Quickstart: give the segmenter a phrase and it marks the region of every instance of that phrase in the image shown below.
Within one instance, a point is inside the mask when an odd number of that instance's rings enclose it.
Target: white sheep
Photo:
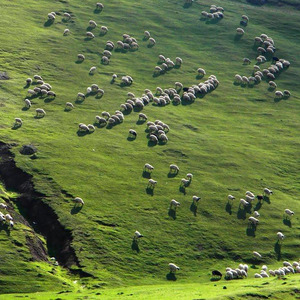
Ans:
[[[108,32],[108,28],[105,26],[101,26],[100,32],[102,33],[100,34],[106,34]]]
[[[273,194],[272,190],[268,189],[269,188],[264,188],[264,190],[263,191],[265,195],[269,196]]]
[[[83,54],[79,54],[77,55],[78,61],[84,61],[85,57]]]
[[[140,237],[141,238],[145,236],[143,235],[138,231],[135,231],[133,239],[135,240],[133,241],[137,241]]]
[[[291,94],[289,90],[284,90],[283,92],[283,96],[288,97],[290,97]]]
[[[272,88],[276,88],[277,86],[277,84],[273,81],[269,81],[269,87]]]
[[[145,39],[149,39],[151,36],[150,32],[148,31],[144,31],[144,37]]]
[[[90,74],[94,74],[96,70],[96,67],[94,66],[90,68],[89,72]]]
[[[144,165],[144,170],[150,172],[151,172],[155,169],[154,168],[151,164],[147,163]]]
[[[184,178],[182,178],[181,181],[181,185],[182,187],[186,187],[189,186],[190,182],[191,181]]]
[[[88,132],[89,130],[88,126],[82,123],[80,123],[79,126],[79,131],[83,131]]]
[[[149,179],[148,184],[148,188],[154,189],[157,184],[157,181],[153,180],[154,179]]]
[[[242,17],[241,17],[243,20],[248,22],[249,21],[249,17],[246,15],[242,15]]]
[[[84,100],[86,98],[84,94],[80,92],[77,94],[77,99],[81,99]]]
[[[3,203],[0,203],[0,209],[7,209],[7,205]]]
[[[149,44],[147,45],[152,46],[153,46],[157,43],[156,42],[154,38],[149,38]]]
[[[200,199],[201,201],[201,197],[199,197],[195,195],[192,197],[192,199],[194,204],[195,204],[196,206],[199,201]]]
[[[63,33],[64,36],[68,35],[70,32],[71,31],[67,28],[66,28]]]
[[[175,60],[175,65],[179,67],[180,66],[181,66],[183,60],[179,57],[176,57]]]
[[[136,138],[137,136],[137,132],[135,130],[131,129],[129,129],[129,135]]]
[[[287,217],[291,217],[295,214],[294,213],[293,211],[289,209],[285,209],[284,212],[285,213]]]
[[[199,75],[206,75],[206,71],[202,68],[198,68],[197,71]]]
[[[278,240],[283,240],[285,237],[285,235],[281,232],[277,232],[277,236]]]
[[[258,226],[259,220],[257,218],[250,216],[248,220],[249,220],[250,223],[256,226],[257,224]]]
[[[5,216],[5,219],[8,221],[12,221],[13,219],[11,215],[7,213]]]
[[[228,200],[232,201],[233,200],[236,198],[234,196],[230,194],[229,196],[228,194]]]
[[[89,26],[93,28],[97,27],[97,23],[93,20],[90,20],[89,22]]]
[[[244,207],[249,205],[249,203],[244,199],[240,199],[240,205],[244,206]]]
[[[89,130],[89,132],[94,132],[95,130],[95,126],[91,124],[88,124],[87,126]]]
[[[178,270],[180,270],[180,268],[176,265],[173,263],[169,263],[170,273],[174,273]]]
[[[102,124],[106,124],[107,122],[107,120],[105,118],[98,116],[95,117],[97,123]]]
[[[49,13],[48,14],[48,19],[52,21],[54,21],[56,17],[54,13],[53,15],[53,12]]]
[[[151,135],[149,137],[150,141],[157,143],[158,142],[158,138],[153,134],[149,134]]]
[[[41,108],[37,108],[36,111],[36,116],[45,116],[46,114],[45,110]]]
[[[92,39],[96,37],[95,36],[92,32],[86,32],[86,35],[87,37]]]
[[[83,207],[84,203],[83,199],[79,197],[76,197],[72,200],[77,204],[81,204]]]
[[[236,31],[237,34],[240,35],[244,35],[245,31],[241,28],[237,28]]]
[[[180,206],[180,202],[179,202],[174,199],[173,198],[170,202],[170,209],[175,209]]]
[[[255,212],[253,214],[255,218],[259,217],[260,215],[261,214],[257,211],[253,211]]]
[[[101,3],[99,2],[97,3],[96,4],[96,10],[102,10],[104,7],[105,6]]]
[[[241,83],[242,81],[242,76],[237,74],[235,76],[235,80],[237,83]]]
[[[70,102],[66,102],[66,109],[70,110],[74,108],[74,105]]]
[[[69,19],[71,19],[71,15],[68,13],[66,12],[63,14],[64,18]]]
[[[253,251],[253,253],[254,257],[258,258],[262,258],[262,255],[256,251]]]
[[[171,164],[170,167],[170,173],[173,173],[178,174],[179,170],[179,167],[177,165],[173,164]]]
[[[252,61],[248,58],[244,58],[243,61],[244,64],[250,64],[251,62]]]
[[[193,174],[191,173],[187,173],[186,178],[187,176],[187,179],[191,182],[193,178]]]

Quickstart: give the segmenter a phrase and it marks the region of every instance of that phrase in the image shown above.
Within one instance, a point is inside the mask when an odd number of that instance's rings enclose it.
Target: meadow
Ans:
[[[27,214],[18,203],[19,192],[2,184],[0,197],[11,206],[11,213],[16,221],[13,230],[0,229],[0,292],[14,298],[16,293],[29,293],[29,297],[73,299],[84,297],[91,299],[101,293],[105,299],[113,299],[118,293],[135,294],[135,299],[204,298],[231,297],[238,299],[250,293],[249,299],[255,299],[257,291],[269,298],[296,297],[299,274],[286,276],[286,280],[252,278],[261,264],[277,269],[284,260],[299,261],[300,231],[299,210],[300,104],[300,66],[297,60],[300,37],[299,11],[293,6],[268,4],[254,7],[245,1],[196,1],[189,7],[182,1],[141,1],[123,0],[103,1],[104,10],[97,14],[94,1],[27,1],[23,4],[1,0],[2,21],[0,28],[0,72],[6,72],[10,80],[0,80],[0,141],[10,145],[17,167],[31,175],[35,191],[42,195],[41,200],[56,213],[58,222],[70,233],[78,263],[67,267],[53,265],[49,257],[58,255],[55,240],[48,249],[49,261],[33,261],[28,241],[39,240],[46,249],[49,243],[39,230],[40,224],[32,217],[25,221]],[[162,107],[150,103],[142,109],[150,121],[161,120],[170,126],[167,145],[148,145],[146,124],[139,124],[137,111],[127,114],[123,123],[110,128],[96,128],[95,132],[82,136],[77,133],[79,123],[91,124],[102,111],[114,112],[126,101],[128,91],[140,97],[147,88],[154,93],[157,86],[170,89],[178,80],[188,87],[205,80],[212,74],[216,75],[220,83],[216,90],[188,105],[169,105]],[[292,64],[275,79],[279,90],[289,90],[292,97],[277,101],[265,80],[253,87],[234,85],[234,74],[251,76],[257,54],[253,39],[263,33],[274,39],[277,57],[289,60]],[[240,214],[239,201],[248,189],[260,195],[265,187],[271,188],[274,194],[260,205],[255,200],[252,210],[259,209],[260,221],[256,231],[248,229],[248,214]],[[58,95],[53,101],[37,97],[32,99],[32,108],[23,110],[27,89],[25,79],[40,74]],[[109,65],[100,64],[106,40],[119,41],[126,32],[138,40],[139,50],[125,53],[113,51]],[[224,271],[226,266],[237,267],[240,262],[250,264],[249,279],[232,281],[210,282],[212,269]],[[183,59],[182,66],[157,77],[152,76],[160,53],[174,60],[178,56]],[[211,4],[221,5],[225,10],[223,19],[216,22],[202,20],[200,11],[208,10]],[[82,103],[76,103],[76,96],[94,82],[106,92],[101,99],[89,95]],[[151,177],[158,182],[152,195],[146,192],[148,181],[142,174],[145,162],[155,167]],[[236,30],[243,14],[248,15],[250,20],[241,39],[236,39]],[[19,153],[21,145],[32,144],[39,150],[34,158]],[[53,24],[47,23],[47,14],[52,11],[59,13],[69,12],[73,17],[67,22],[58,14]],[[168,262],[174,262],[181,268],[176,275],[177,281],[168,281]],[[98,23],[93,40],[86,40],[85,36],[90,18]],[[184,194],[180,188],[180,180],[189,172],[195,176]],[[173,198],[181,203],[175,218],[168,214],[169,204]],[[157,40],[155,47],[149,48],[143,38],[145,29]],[[132,236],[137,229],[144,235],[137,248],[132,246]],[[284,221],[283,210],[291,208],[296,214],[289,223]],[[130,75],[134,81],[131,86],[120,86],[120,77]],[[179,165],[180,171],[177,176],[167,176],[171,163]],[[74,209],[74,197],[80,197],[86,202],[80,211]],[[192,195],[201,196],[197,211],[191,211]],[[44,118],[35,119],[35,110],[38,106],[47,112]],[[275,234],[282,231],[286,237],[279,248]],[[136,140],[127,140],[130,127],[138,132]],[[16,130],[12,129],[16,117],[23,119],[23,125]],[[103,25],[110,29],[106,35],[100,37],[98,28]],[[252,251],[258,251],[264,257],[258,262],[253,259]],[[203,79],[196,78],[199,66],[207,72]],[[67,101],[74,103],[75,108],[67,113],[64,106]],[[235,195],[236,199],[232,206],[228,206],[227,194]],[[78,52],[86,56],[84,63],[76,64]],[[244,56],[251,58],[251,65],[243,65]],[[92,65],[98,68],[94,75],[88,74]],[[111,84],[111,75],[118,74],[116,82]],[[62,36],[65,28],[70,28],[70,35]],[[271,64],[269,59],[261,68]]]

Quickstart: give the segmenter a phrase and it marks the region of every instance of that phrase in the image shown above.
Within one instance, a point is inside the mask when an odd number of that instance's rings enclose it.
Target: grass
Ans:
[[[278,7],[270,5],[259,7],[250,5],[243,1],[214,1],[225,8],[225,18],[216,24],[199,19],[202,10],[208,10],[210,3],[196,1],[190,8],[184,8],[182,1],[144,1],[139,3],[132,1],[103,2],[105,9],[99,14],[94,14],[94,1],[53,2],[28,0],[24,6],[4,0],[1,4],[3,15],[0,31],[0,71],[6,71],[11,79],[0,83],[0,99],[1,117],[0,140],[19,144],[14,149],[17,165],[32,175],[36,189],[46,195],[45,201],[54,209],[65,227],[72,230],[73,245],[83,270],[94,275],[93,279],[81,279],[79,283],[87,289],[103,286],[114,287],[120,286],[127,291],[134,284],[143,297],[144,286],[153,287],[153,297],[165,297],[167,264],[172,261],[181,267],[178,277],[181,287],[187,286],[196,280],[205,285],[211,269],[246,262],[251,263],[253,249],[263,254],[263,263],[277,267],[282,260],[298,260],[299,238],[299,152],[299,64],[297,60],[300,21],[296,10],[288,6]],[[94,133],[79,137],[77,133],[78,123],[93,123],[95,116],[105,110],[113,113],[125,101],[128,90],[141,97],[146,88],[154,91],[157,86],[172,87],[176,81],[181,81],[186,87],[200,82],[196,77],[198,67],[204,68],[208,75],[215,74],[221,83],[216,90],[190,105],[157,107],[150,104],[143,109],[151,121],[159,119],[170,125],[169,143],[149,148],[144,125],[137,125],[138,113],[127,114],[123,123],[111,129],[97,129]],[[36,263],[30,262],[30,254],[25,242],[24,230],[30,230],[18,222],[9,237],[2,230],[0,234],[2,251],[0,262],[0,280],[2,293],[29,292],[74,288],[73,281],[78,280],[58,267],[59,274],[52,274],[48,263],[37,263],[42,271],[37,271]],[[243,67],[242,60],[247,56],[254,62],[253,38],[265,32],[274,39],[277,50],[276,55],[289,60],[292,66],[281,74],[276,81],[280,90],[289,89],[293,95],[287,100],[276,101],[266,82],[248,88],[232,85],[235,73],[250,76],[253,65]],[[229,192],[241,199],[247,189],[259,194],[266,185],[274,191],[269,203],[264,202],[260,210],[261,222],[255,234],[247,229],[247,219],[241,219],[237,201],[229,211],[226,207]],[[37,98],[32,99],[33,105],[29,111],[22,111],[23,101],[26,95],[25,79],[39,73],[52,86],[58,97],[50,102]],[[109,66],[100,65],[101,54],[107,40],[118,41],[125,32],[137,38],[140,46],[137,52],[119,53],[114,51]],[[102,99],[89,97],[70,112],[63,111],[68,100],[74,103],[78,92],[83,92],[94,82],[106,91]],[[174,60],[177,55],[183,59],[182,68],[174,69],[159,77],[152,77],[160,53]],[[146,193],[147,180],[141,176],[146,161],[155,167],[152,176],[158,183],[153,196]],[[67,12],[72,14],[72,22],[64,23],[59,15],[51,26],[44,26],[48,11]],[[239,41],[235,40],[235,32],[242,14],[247,14],[250,20],[246,33]],[[62,191],[84,198],[85,206],[77,215],[71,214],[73,203]],[[33,160],[18,153],[21,145],[31,143],[38,148],[37,159]],[[91,18],[98,23],[95,40],[85,41],[86,26]],[[185,195],[179,191],[180,180],[188,172],[194,173],[194,178]],[[168,206],[172,197],[182,203],[174,220],[168,216]],[[140,253],[131,249],[132,236],[137,229],[146,237],[139,243]],[[283,223],[283,210],[288,207],[296,212],[290,228]],[[281,231],[287,236],[280,253],[275,251],[276,231]],[[142,40],[144,30],[149,30],[158,43],[149,49],[146,42]],[[202,196],[196,217],[190,210],[193,194]],[[119,87],[120,77],[127,74],[133,77],[134,83],[129,87]],[[175,162],[180,168],[179,176],[168,178],[168,166]],[[36,107],[44,108],[47,114],[43,119],[34,119]],[[137,130],[138,138],[130,143],[127,139],[129,128]],[[18,130],[11,130],[15,117],[21,117],[24,123]],[[99,37],[99,28],[102,24],[109,28],[107,35]],[[78,53],[83,53],[87,59],[81,64],[75,63]],[[23,256],[19,254],[13,240],[21,241]],[[109,83],[113,73],[120,75],[115,85]],[[92,77],[87,73],[91,66],[97,66],[97,72]],[[72,35],[63,37],[64,28],[69,28]],[[196,286],[191,284],[191,293],[198,293]],[[42,283],[30,284],[39,277]],[[167,283],[172,291],[174,283]],[[178,290],[178,298],[184,292]],[[236,284],[243,286],[247,281]]]

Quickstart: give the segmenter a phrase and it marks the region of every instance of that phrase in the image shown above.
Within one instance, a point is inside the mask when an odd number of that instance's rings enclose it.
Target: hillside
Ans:
[[[281,266],[283,261],[299,261],[300,231],[299,190],[300,66],[297,60],[300,37],[298,29],[300,25],[299,13],[294,6],[268,4],[261,6],[250,5],[247,1],[196,1],[191,5],[184,5],[183,1],[103,1],[103,11],[96,11],[94,1],[26,1],[25,5],[3,0],[1,4],[2,22],[0,29],[0,73],[5,80],[0,80],[0,146],[1,202],[6,203],[15,223],[13,230],[4,224],[0,228],[0,279],[1,293],[59,292],[67,290],[84,292],[105,287],[107,293],[113,288],[137,286],[170,287],[194,283],[210,284],[211,270],[238,266],[241,262],[250,265],[249,285],[254,284],[255,264],[265,264],[273,268]],[[114,126],[96,126],[94,133],[84,134],[78,130],[78,123],[94,124],[96,115],[104,111],[114,114],[127,99],[128,91],[141,98],[147,88],[155,95],[156,87],[171,88],[179,81],[187,88],[205,81],[214,74],[220,82],[216,89],[189,102],[161,106],[151,102],[142,109],[150,121],[160,120],[170,126],[167,143],[149,143],[146,123],[139,122],[137,109],[124,114],[124,122]],[[277,91],[290,90],[289,98],[277,99],[264,77],[259,84],[242,86],[235,83],[235,74],[251,76],[257,55],[254,37],[266,34],[274,40],[276,49],[275,55],[292,63],[276,75]],[[102,53],[108,40],[116,44],[125,32],[136,39],[140,48],[136,51],[119,51],[114,48],[108,66],[101,63]],[[30,97],[31,108],[23,108],[27,92],[38,85],[26,86],[26,79],[36,74],[51,85],[56,97]],[[244,198],[246,190],[261,195],[267,186],[274,194],[260,203],[256,199],[249,210],[240,209],[239,199]],[[153,75],[160,53],[174,61],[177,56],[183,59],[182,66],[170,69],[157,77]],[[225,10],[223,19],[208,20],[200,16],[203,10],[208,11],[211,4],[221,5]],[[94,83],[105,91],[101,98],[89,93],[84,101],[78,101],[76,93],[84,93]],[[158,182],[152,193],[147,190],[149,176],[143,172],[146,162],[155,167],[150,177]],[[175,262],[182,269],[176,273],[177,283],[168,281],[169,262]],[[243,14],[250,18],[242,38],[235,35]],[[249,227],[248,218],[257,209],[260,214],[258,228]],[[33,156],[20,154],[21,146],[32,144],[38,150]],[[193,173],[193,179],[186,189],[180,188],[181,180],[188,173]],[[157,42],[152,48],[143,38],[146,29]],[[171,198],[181,203],[175,214],[169,211]],[[169,164],[177,164],[180,169],[178,176],[169,174]],[[290,222],[282,214],[287,207],[296,212]],[[121,85],[121,78],[126,75],[133,77],[133,83],[128,86]],[[136,229],[144,235],[137,245],[131,240]],[[297,286],[300,276],[287,276],[288,284]],[[272,55],[267,55],[267,61],[259,66],[262,70],[272,65]],[[35,108],[43,108],[47,114],[41,118],[36,118]],[[192,195],[201,197],[196,211],[192,205]],[[278,245],[276,234],[279,230],[287,237]],[[260,262],[253,259],[253,250],[263,254]],[[48,22],[47,14],[56,11],[55,22]],[[84,206],[74,205],[74,197],[83,198]],[[129,129],[137,131],[136,139],[127,138]],[[15,118],[21,118],[23,123],[21,127],[13,127]],[[198,67],[207,71],[202,79],[197,76]],[[88,28],[90,19],[98,23],[96,29]],[[237,197],[231,205],[227,200],[228,193]],[[86,39],[86,31],[92,31],[96,38]],[[66,102],[73,102],[74,109],[66,111]],[[108,33],[100,34],[100,26],[108,26]],[[81,63],[76,60],[80,52],[86,59]],[[97,68],[93,76],[88,72],[93,65]],[[245,57],[252,61],[249,65],[242,64]],[[70,20],[63,17],[64,11],[71,14]],[[115,82],[110,82],[113,74],[119,75]],[[281,290],[275,281],[273,290]],[[71,34],[62,35],[67,27]],[[229,284],[247,285],[246,278],[242,283]]]

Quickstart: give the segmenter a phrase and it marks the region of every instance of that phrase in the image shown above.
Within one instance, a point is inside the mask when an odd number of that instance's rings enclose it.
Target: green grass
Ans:
[[[56,212],[61,223],[73,232],[73,245],[83,270],[94,275],[95,279],[81,279],[80,284],[86,288],[126,286],[159,286],[169,285],[173,290],[173,283],[166,283],[167,264],[172,261],[179,265],[183,271],[178,272],[178,283],[182,286],[197,281],[207,285],[211,269],[237,265],[242,261],[251,262],[253,249],[263,254],[263,262],[274,267],[281,265],[274,250],[277,230],[287,235],[282,247],[280,260],[299,260],[300,213],[298,195],[300,189],[299,178],[299,112],[300,86],[298,80],[300,73],[298,55],[300,21],[298,11],[288,6],[278,7],[270,5],[259,7],[250,5],[243,1],[214,1],[225,8],[225,18],[214,25],[198,19],[202,10],[208,10],[211,3],[197,1],[187,9],[183,8],[183,1],[105,1],[103,13],[94,14],[94,1],[53,2],[28,0],[22,5],[5,0],[1,2],[2,24],[0,31],[0,71],[7,71],[11,79],[7,81],[0,81],[0,106],[1,115],[0,140],[19,144],[14,149],[17,165],[34,176],[35,188],[48,196],[45,200]],[[144,125],[137,125],[137,112],[126,116],[124,123],[109,130],[103,128],[83,137],[77,137],[78,122],[91,123],[103,109],[112,113],[125,101],[128,90],[140,97],[146,87],[154,92],[156,86],[171,87],[179,80],[186,86],[200,83],[196,76],[198,66],[204,68],[207,73],[203,81],[212,73],[218,77],[220,84],[216,90],[190,105],[156,107],[151,104],[143,108],[150,121],[159,119],[170,125],[169,142],[163,146],[148,147]],[[63,285],[73,286],[73,281],[77,279],[63,271],[59,275],[51,274],[48,264],[39,263],[43,273],[42,284],[30,284],[39,275],[35,264],[29,261],[30,253],[24,242],[25,238],[23,224],[17,223],[9,238],[2,230],[0,268],[8,271],[0,273],[1,293],[61,290]],[[253,65],[243,67],[242,59],[247,56],[254,62],[253,38],[264,32],[274,39],[277,50],[276,55],[289,60],[292,66],[276,79],[279,90],[289,89],[293,95],[288,99],[276,102],[265,81],[251,89],[232,85],[235,73],[250,76]],[[247,220],[237,219],[238,203],[234,203],[231,216],[225,211],[227,196],[230,192],[241,199],[247,189],[260,194],[266,185],[274,191],[270,204],[265,202],[260,210],[261,218],[255,237],[247,235]],[[31,110],[22,111],[26,91],[23,87],[26,78],[39,73],[53,88],[58,98],[46,104],[43,99],[35,98]],[[101,54],[107,40],[120,41],[124,32],[138,39],[140,47],[137,52],[121,53],[113,52],[110,64],[106,67],[100,64]],[[74,102],[78,92],[83,92],[94,82],[106,91],[102,99],[89,97],[70,112],[64,112],[65,102]],[[155,78],[152,75],[160,53],[174,60],[177,55],[183,59],[182,67]],[[142,177],[143,166],[147,162],[155,167],[152,177],[159,182],[153,196],[146,194],[147,179]],[[74,22],[64,24],[59,15],[53,25],[44,27],[48,11],[72,12]],[[77,215],[71,215],[72,203],[60,190],[84,198],[85,206]],[[121,88],[118,84],[109,84],[113,73],[133,76],[133,86]],[[248,14],[250,21],[241,40],[235,41],[235,32],[242,14]],[[38,148],[37,159],[33,160],[18,153],[21,145],[31,143]],[[188,172],[195,174],[193,181],[185,196],[179,190],[180,179]],[[91,41],[84,41],[87,24],[90,19],[97,21],[96,38]],[[136,229],[146,236],[140,243],[140,253],[131,250],[132,235]],[[175,221],[168,216],[168,205],[172,197],[181,202]],[[291,228],[284,225],[282,218],[283,210],[287,207],[295,211]],[[142,39],[144,30],[149,30],[158,43],[152,49]],[[202,196],[196,216],[189,210],[193,194]],[[167,178],[170,163],[177,163],[181,171],[176,178]],[[36,107],[44,108],[48,114],[42,119],[34,119]],[[137,130],[138,138],[132,142],[126,141],[129,128]],[[15,117],[21,117],[24,123],[19,130],[11,130]],[[101,24],[109,27],[109,33],[103,37],[98,36]],[[75,64],[78,52],[85,54],[86,60],[81,64]],[[22,241],[23,256],[19,254],[13,240]],[[159,293],[164,297],[164,289],[154,287],[153,298]],[[87,73],[94,64],[98,70],[93,77]],[[63,37],[64,28],[69,28],[72,35]],[[144,288],[135,287],[143,296]],[[193,285],[190,293],[199,293]],[[103,222],[117,226],[104,226]]]

